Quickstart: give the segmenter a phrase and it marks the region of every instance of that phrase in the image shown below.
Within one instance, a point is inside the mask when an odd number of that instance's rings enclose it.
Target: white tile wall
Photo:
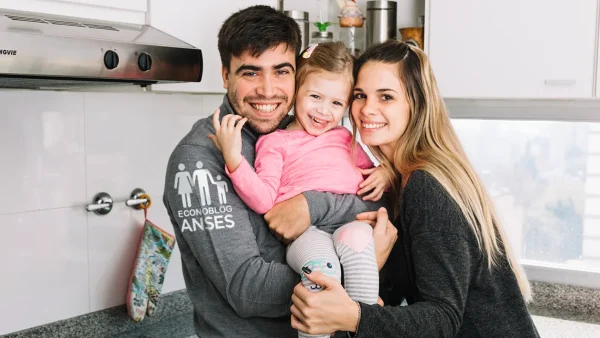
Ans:
[[[33,95],[27,91],[0,91],[0,100],[2,107],[0,114],[0,147],[2,158],[2,175],[0,175],[0,187],[4,190],[0,194],[0,214],[15,213],[77,205],[85,202],[85,172],[83,95],[75,93],[37,92]]]
[[[2,235],[2,243],[0,249],[3,265],[0,281],[0,335],[11,332],[87,313],[89,310],[86,212],[83,208],[63,208],[4,215],[0,215],[0,231]],[[14,196],[23,193],[18,191],[13,191]],[[3,188],[2,195],[8,194]]]
[[[0,279],[0,335],[123,304],[143,221],[143,212],[127,208],[123,202],[136,186],[145,189],[154,199],[147,218],[172,233],[172,227],[162,204],[164,173],[169,154],[198,118],[209,115],[221,104],[222,95],[200,95],[137,93],[22,91],[0,91],[3,110],[0,114],[0,152],[3,158],[0,177],[0,230],[5,239],[0,247],[0,256],[5,258],[5,268]],[[83,209],[97,192],[109,192],[116,202],[110,214],[101,217]],[[179,251],[175,249],[163,288],[164,293],[184,288]]]

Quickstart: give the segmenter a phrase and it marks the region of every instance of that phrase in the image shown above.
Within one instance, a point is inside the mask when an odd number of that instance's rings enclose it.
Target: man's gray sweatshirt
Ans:
[[[214,130],[211,116],[196,122],[191,130],[177,145],[168,162],[163,200],[172,223],[181,255],[184,278],[189,295],[194,307],[194,325],[198,337],[297,337],[297,331],[290,327],[291,296],[294,286],[300,281],[299,277],[285,262],[285,247],[270,232],[262,216],[250,210],[237,195],[225,171],[223,156],[208,137]],[[358,213],[377,209],[377,204],[363,201],[355,195],[340,195],[311,191],[303,193],[308,203],[312,223],[329,232],[341,224],[352,221]],[[243,145],[242,153],[249,163],[253,165],[255,158],[255,146],[258,136],[247,124],[242,131]],[[234,113],[226,95],[220,108],[221,116]],[[288,117],[281,125],[289,123]]]

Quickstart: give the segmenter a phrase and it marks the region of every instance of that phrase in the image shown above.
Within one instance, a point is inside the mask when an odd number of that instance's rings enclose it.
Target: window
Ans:
[[[497,211],[514,250],[525,266],[530,279],[548,282],[554,282],[600,288],[600,212],[600,123],[575,122],[477,119],[471,116],[467,119],[453,119],[452,123],[470,160],[486,186],[495,203]],[[349,121],[344,121],[344,125],[349,127]]]
[[[600,124],[580,122],[568,122],[477,120],[453,120],[453,124],[469,158],[488,188],[516,254],[526,263],[600,271]]]

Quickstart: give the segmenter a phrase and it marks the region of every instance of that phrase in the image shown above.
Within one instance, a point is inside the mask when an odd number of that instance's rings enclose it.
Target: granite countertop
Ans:
[[[571,338],[576,337],[587,338],[600,337],[600,325],[578,322],[540,316],[532,316],[541,337],[546,338]],[[145,328],[111,336],[115,338],[161,338],[165,337],[182,338],[198,338],[193,332],[192,320],[190,315],[179,318],[176,320],[163,323],[157,323]]]
[[[129,319],[125,305],[73,318],[26,330],[5,335],[4,338],[23,338],[46,337],[57,338],[78,337],[147,338],[187,338],[196,337],[193,326],[193,315],[191,303],[185,290],[181,290],[167,294],[161,296],[157,313],[152,317],[147,317],[141,323],[136,323]],[[532,283],[534,294],[534,301],[530,306],[530,310],[541,337],[547,338],[574,337],[591,338],[596,337],[600,338],[600,290],[573,287],[540,283]]]

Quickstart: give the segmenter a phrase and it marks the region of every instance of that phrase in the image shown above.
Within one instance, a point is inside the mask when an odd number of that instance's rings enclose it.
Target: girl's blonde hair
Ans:
[[[351,89],[354,83],[352,74],[353,70],[353,58],[343,43],[339,41],[337,42],[328,42],[309,47],[298,55],[296,65],[297,65],[296,76],[296,94],[308,76],[313,73],[322,72],[329,72],[337,74],[347,75]],[[349,90],[348,102],[349,102],[353,92]]]
[[[513,253],[502,228],[491,199],[468,159],[453,128],[443,100],[439,92],[427,55],[417,47],[393,39],[374,46],[364,52],[355,63],[354,74],[356,79],[361,66],[368,62],[380,62],[390,64],[398,64],[398,72],[411,110],[406,130],[397,142],[392,163],[388,160],[377,146],[369,147],[390,177],[393,196],[398,199],[401,183],[397,181],[400,173],[407,175],[416,170],[422,170],[433,176],[444,188],[457,204],[467,220],[476,237],[480,249],[487,258],[489,268],[498,266],[502,257],[506,257],[517,279],[522,295],[526,301],[531,301],[531,288],[523,270]],[[354,135],[357,129],[353,120]]]

